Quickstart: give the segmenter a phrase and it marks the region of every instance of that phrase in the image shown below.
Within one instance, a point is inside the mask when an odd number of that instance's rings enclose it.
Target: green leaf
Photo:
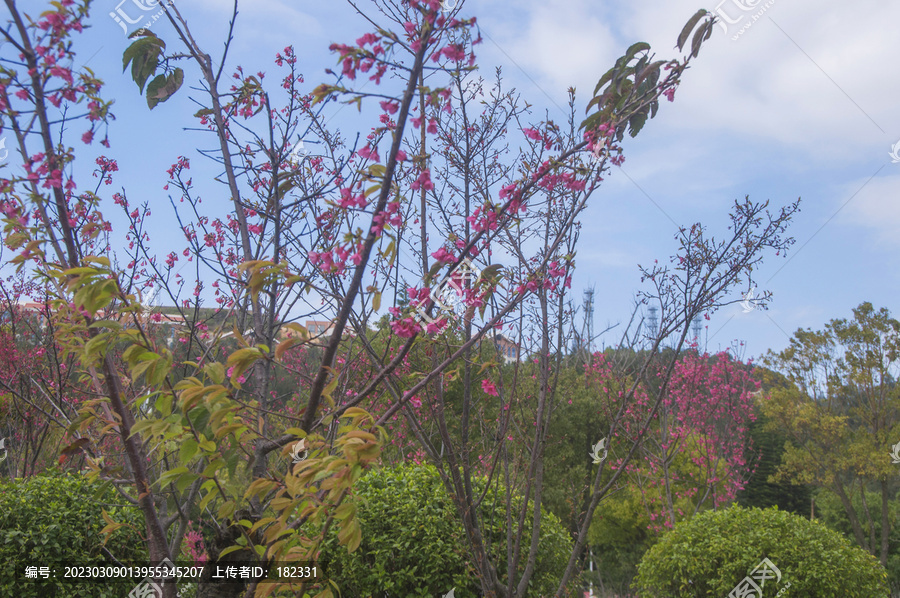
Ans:
[[[222,458],[218,458],[213,461],[206,467],[202,473],[203,477],[210,477],[214,476],[217,471],[227,464],[225,462]]]
[[[335,510],[335,518],[341,521],[349,517],[355,516],[356,512],[356,507],[353,503],[345,502]]]
[[[429,271],[427,275],[426,280],[430,280],[434,278],[438,271],[440,271],[443,266],[443,262],[437,261],[432,266]]]
[[[644,81],[649,76],[648,82],[650,86],[654,86],[656,81],[658,79],[660,67],[666,63],[666,61],[660,60],[661,61],[656,61],[642,68],[639,64],[636,68],[635,83],[638,84]],[[652,76],[655,72],[655,77]]]
[[[482,270],[481,275],[482,279],[495,283],[499,281],[502,277],[502,273],[503,267],[501,264],[493,264],[486,267]]]
[[[694,14],[684,27],[678,37],[676,47],[681,51],[687,39],[699,20],[709,12],[705,9],[701,9],[696,13]]]
[[[227,468],[229,475],[233,477],[235,474],[237,466],[239,461],[240,455],[239,453],[235,451],[227,458],[226,463]]]
[[[276,360],[281,360],[284,353],[296,345],[306,342],[305,339],[298,337],[290,337],[277,345],[275,351],[274,355]]]
[[[160,74],[153,79],[147,86],[147,92],[146,97],[148,106],[151,110],[161,101],[157,96],[164,88],[168,77],[164,74]]]
[[[200,477],[192,472],[181,475],[175,485],[177,490],[180,492],[182,492],[196,480]]]
[[[218,429],[215,433],[215,438],[218,440],[224,437],[233,432],[241,429],[246,430],[246,426],[240,423],[233,423],[225,425]],[[236,438],[239,438],[240,434],[235,434]]]
[[[701,45],[703,41],[703,35],[706,33],[705,28],[700,28],[694,35],[692,42],[692,56],[696,58],[698,56]]]
[[[247,348],[236,351],[229,356],[227,361],[229,366],[233,367],[232,374],[230,380],[233,385],[237,385],[237,381],[242,375],[254,362],[263,357],[261,352],[257,347]]]
[[[27,241],[28,237],[22,233],[14,233],[7,236],[5,240],[6,244],[13,250],[17,249],[23,245]]]
[[[159,62],[159,56],[165,48],[165,43],[153,34],[142,37],[130,45],[123,54],[123,73],[130,62],[132,69],[132,77],[142,94],[147,80],[155,71]]]
[[[99,264],[100,265],[109,268],[111,264],[109,258],[103,256],[89,255],[84,257],[84,261],[87,263]]]
[[[583,121],[580,127],[588,131],[591,131],[595,129],[607,119],[610,116],[605,112],[598,112],[592,115]]]
[[[648,43],[644,42],[638,42],[630,46],[626,52],[625,56],[626,58],[625,63],[630,62],[637,53],[643,51],[649,50],[651,47]]]
[[[649,62],[649,54],[644,54],[646,55],[642,56],[634,68],[634,72],[636,73],[635,80],[637,83],[637,77],[643,70]],[[649,50],[649,44],[647,48]]]
[[[88,328],[109,328],[117,331],[122,329],[122,325],[120,323],[113,320],[96,320],[90,324]]]
[[[711,21],[707,23],[706,28],[706,33],[703,38],[704,41],[708,40],[711,36],[713,32],[715,22]]]
[[[137,382],[138,378],[150,367],[155,363],[151,361],[141,361],[134,365],[131,369],[132,382]]]
[[[217,515],[220,519],[230,518],[234,513],[236,509],[236,504],[234,500],[228,500],[220,506],[218,510]]]
[[[151,366],[147,371],[145,376],[148,384],[155,386],[160,385],[166,378],[171,370],[171,361],[167,358],[162,357],[152,362]]]
[[[179,452],[179,460],[184,463],[189,463],[197,453],[199,449],[199,443],[193,438],[188,438],[182,442]]]
[[[349,518],[343,522],[341,531],[338,534],[338,538],[341,544],[345,545],[349,553],[353,553],[360,545],[362,537],[361,531],[357,518]]]
[[[648,116],[646,112],[640,112],[642,113],[634,114],[629,120],[629,135],[634,138],[647,121]]]
[[[217,362],[213,362],[204,366],[203,370],[210,379],[212,381],[216,384],[224,384],[226,370],[224,364]]]
[[[148,29],[141,27],[136,30],[130,34],[129,34],[128,38],[130,39],[142,37],[158,37]]]
[[[139,39],[131,44],[125,51],[123,54],[123,72],[125,71],[130,63],[145,51],[148,44],[152,44],[152,42],[146,39]]]
[[[230,546],[224,549],[219,553],[219,557],[220,559],[224,556],[231,553],[237,551],[245,549],[243,548],[245,547],[234,545],[236,546]]]
[[[159,477],[158,482],[160,488],[164,488],[170,484],[175,478],[189,472],[187,468],[183,466],[180,466],[164,473]]]
[[[158,76],[147,86],[147,101],[148,105],[151,110],[159,103],[167,101],[183,84],[183,70],[177,67],[172,74]]]
[[[598,105],[602,102],[603,98],[603,95],[598,95],[591,99],[586,108],[585,113],[588,113],[592,107],[596,104]]]
[[[201,511],[206,508],[209,503],[216,497],[217,493],[211,490],[200,500],[199,506]]]
[[[173,395],[170,393],[165,393],[160,395],[157,399],[155,404],[156,408],[162,415],[167,416],[171,415],[172,409]]]
[[[139,433],[143,430],[151,426],[154,422],[154,420],[146,419],[142,419],[137,422],[131,427],[131,431],[129,437],[133,436]]]
[[[328,368],[331,372],[332,376],[331,380],[322,391],[322,396],[330,400],[333,392],[336,388],[338,384],[339,380],[339,372],[332,370]]]
[[[86,355],[90,355],[102,357],[106,354],[106,350],[109,344],[109,335],[105,333],[101,333],[90,339],[84,346],[84,352]]]

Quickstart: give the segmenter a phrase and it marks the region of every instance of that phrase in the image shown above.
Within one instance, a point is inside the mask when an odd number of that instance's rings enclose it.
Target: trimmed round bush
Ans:
[[[338,543],[333,532],[326,541],[319,560],[327,577],[337,583],[343,597],[441,597],[455,587],[455,598],[481,598],[481,588],[468,557],[466,538],[455,507],[434,466],[405,465],[395,468],[381,468],[368,471],[355,485],[354,494],[363,539],[358,549],[351,554]],[[566,531],[557,517],[542,509],[541,529],[536,567],[527,596],[536,598],[553,595],[566,565],[572,544]],[[480,513],[495,556],[505,555],[494,560],[501,568],[506,564],[505,499],[501,493],[490,491],[481,506]],[[513,497],[513,507],[521,506],[521,497]],[[485,480],[476,480],[476,486],[483,490]],[[531,526],[529,516],[525,526]],[[506,570],[500,569],[501,579]]]
[[[787,598],[888,598],[887,572],[873,556],[850,543],[844,536],[820,523],[772,507],[764,510],[733,506],[725,510],[705,512],[677,525],[643,556],[633,586],[641,598],[726,597],[766,557],[781,572],[780,583],[771,578],[764,583],[764,596],[774,596],[789,586],[782,594]]]
[[[0,598],[121,598],[133,588],[129,583],[106,583],[97,581],[65,582],[63,563],[74,566],[113,565],[112,561],[101,552],[103,537],[100,532],[107,524],[102,513],[104,509],[116,523],[127,524],[112,534],[105,548],[122,563],[138,564],[146,563],[148,559],[139,531],[144,528],[143,516],[136,508],[124,504],[124,499],[111,487],[104,489],[80,476],[51,472],[40,476],[0,483],[0,561],[3,565],[0,574]],[[24,580],[25,568],[47,566],[56,573],[48,579]]]

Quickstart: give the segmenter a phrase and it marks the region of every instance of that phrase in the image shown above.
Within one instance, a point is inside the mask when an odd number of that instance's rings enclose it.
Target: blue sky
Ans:
[[[898,271],[900,165],[888,154],[900,138],[900,79],[890,66],[900,55],[900,39],[893,24],[900,21],[900,3],[867,1],[827,4],[805,0],[763,2],[728,0],[721,4],[682,0],[614,2],[583,0],[501,2],[466,0],[461,14],[477,17],[485,42],[476,50],[483,76],[490,78],[496,65],[503,68],[505,87],[516,87],[533,107],[533,118],[563,119],[567,87],[575,86],[581,112],[599,76],[635,41],[648,41],[661,59],[677,57],[674,42],[685,21],[699,8],[719,9],[736,23],[724,31],[719,27],[685,76],[673,103],[663,102],[659,114],[635,139],[625,138],[625,163],[611,173],[585,212],[574,289],[595,285],[595,329],[627,319],[641,282],[637,265],[665,259],[675,251],[677,226],[699,221],[724,232],[727,208],[738,198],[770,199],[773,209],[802,197],[801,210],[789,232],[798,240],[786,258],[770,256],[756,276],[760,287],[774,294],[769,310],[744,313],[738,304],[724,308],[707,323],[708,349],[726,348],[736,339],[747,342],[747,357],[782,348],[797,327],[821,328],[830,318],[849,317],[857,304],[868,300],[900,317]],[[187,86],[196,84],[196,70],[191,68],[179,95],[151,112],[121,68],[121,55],[129,42],[109,14],[121,0],[95,0],[90,31],[79,41],[81,58],[107,83],[105,95],[116,100],[110,137],[120,168],[115,187],[125,186],[132,204],[149,200],[154,212],[151,233],[155,241],[180,245],[164,191],[167,170],[181,152],[188,152],[196,181],[217,172],[194,148],[213,146],[200,133],[183,130],[195,123]],[[228,69],[240,63],[246,72],[266,71],[275,76],[274,54],[291,43],[310,88],[329,79],[322,71],[335,65],[328,44],[353,41],[369,28],[344,1],[258,0],[242,2]],[[226,34],[231,1],[193,0],[178,3],[201,42],[214,57]],[[332,118],[348,137],[372,124],[347,107]],[[152,28],[178,50],[169,26],[160,19]],[[763,14],[735,40],[740,28],[763,9]],[[205,186],[204,197],[223,193],[223,187]],[[120,6],[135,15],[134,0]]]

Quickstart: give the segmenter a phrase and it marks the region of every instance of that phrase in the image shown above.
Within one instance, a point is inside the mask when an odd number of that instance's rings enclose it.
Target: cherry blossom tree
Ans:
[[[714,509],[732,502],[752,471],[748,425],[753,419],[753,396],[759,385],[752,377],[752,368],[735,361],[726,351],[713,356],[687,352],[677,362],[668,384],[668,396],[664,397],[652,428],[640,445],[640,459],[628,465],[629,483],[640,491],[653,531],[658,533],[708,506]],[[648,378],[647,384],[636,391],[634,403],[625,409],[621,439],[632,441],[649,411],[651,400],[659,391],[659,372]],[[606,377],[615,376],[612,364],[601,356],[590,373],[595,383],[602,388],[609,387]],[[604,411],[609,414],[618,407],[618,396],[614,395],[606,403]]]
[[[361,542],[352,483],[382,455],[388,425],[400,425],[439,468],[459,512],[484,596],[524,596],[532,576],[540,522],[544,444],[557,393],[567,298],[577,251],[577,219],[611,166],[622,164],[624,134],[635,136],[675,89],[715,23],[705,10],[694,15],[677,38],[681,59],[655,60],[648,44],[636,43],[601,78],[579,124],[572,90],[566,123],[535,119],[516,95],[475,76],[478,22],[433,0],[393,1],[357,9],[372,26],[351,44],[332,44],[340,68],[326,84],[307,86],[293,47],[275,54],[276,80],[233,63],[230,51],[239,2],[235,1],[222,55],[212,59],[176,5],[162,4],[168,27],[133,31],[122,61],[152,110],[180,91],[185,79],[200,82],[192,97],[201,107],[193,117],[216,149],[202,153],[222,170],[216,181],[193,180],[189,147],[174,148],[165,188],[184,239],[183,249],[161,248],[150,237],[151,206],[131,204],[127,184],[113,191],[119,164],[110,156],[97,157],[92,179],[76,180],[74,134],[88,146],[111,125],[111,103],[101,97],[102,83],[88,69],[74,70],[73,36],[84,29],[90,3],[61,0],[36,18],[28,18],[13,0],[5,0],[12,18],[0,74],[1,131],[14,133],[19,161],[0,181],[5,246],[16,254],[6,263],[34,277],[54,314],[54,340],[92,390],[79,396],[78,413],[65,430],[77,438],[64,452],[82,456],[92,476],[109,481],[144,514],[149,557],[154,564],[178,554],[193,519],[209,520],[216,536],[208,549],[211,563],[252,557],[265,561],[312,560],[332,524],[350,551]],[[661,385],[631,446],[622,448],[626,467],[662,404],[676,361],[655,362],[661,339],[680,330],[678,354],[693,318],[724,304],[729,288],[746,280],[766,249],[782,252],[790,243],[781,236],[795,205],[765,219],[765,204],[735,205],[731,238],[717,243],[700,224],[679,233],[682,247],[672,267],[645,270],[664,309],[661,333],[611,422],[611,437],[648,372],[661,372]],[[486,542],[471,478],[479,473],[527,496],[520,511],[508,514],[504,568]],[[599,465],[557,595],[563,595],[575,573],[593,511],[624,469],[607,476]],[[267,595],[277,591],[333,593],[327,582],[217,586],[202,580],[199,596]],[[364,139],[349,140],[328,126],[328,111],[341,102],[377,112]],[[501,330],[534,356],[507,382],[485,348]],[[147,310],[146,294],[167,296],[176,313]],[[331,321],[325,334],[313,334],[298,322],[310,317]],[[462,380],[463,393],[452,405],[443,388],[453,380]],[[180,323],[167,340],[153,330],[165,320]],[[292,463],[291,447],[302,441],[309,458]],[[389,315],[379,336],[371,328],[385,304]],[[496,401],[494,420],[482,420],[484,400]],[[456,297],[458,316],[445,310],[448,287]],[[536,393],[518,386],[519,374],[536,380]],[[473,446],[480,419],[491,440]],[[104,449],[115,438],[119,451]]]

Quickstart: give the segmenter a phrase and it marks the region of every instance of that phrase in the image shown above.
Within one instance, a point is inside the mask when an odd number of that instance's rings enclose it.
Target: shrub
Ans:
[[[79,476],[52,472],[41,476],[0,483],[0,562],[3,566],[0,576],[0,598],[118,598],[128,593],[132,587],[126,583],[81,582],[74,584],[65,582],[62,564],[79,565],[114,564],[100,551],[103,540],[100,530],[107,524],[103,517],[103,509],[118,523],[127,524],[112,535],[106,545],[106,550],[123,563],[146,564],[148,559],[138,530],[143,528],[143,518],[137,509],[124,503],[124,499],[112,488],[103,488]],[[24,573],[27,566],[49,566],[56,574],[48,580],[24,581]]]
[[[455,587],[455,598],[475,598],[481,596],[481,589],[468,558],[465,535],[452,501],[434,467],[406,465],[395,468],[382,468],[369,471],[357,483],[354,493],[363,540],[356,552],[350,553],[338,545],[334,532],[327,538],[319,561],[327,577],[337,583],[344,597],[430,597],[443,595]],[[571,551],[571,540],[558,518],[542,509],[540,544],[535,571],[528,593],[528,597],[553,596]],[[505,520],[505,500],[501,492],[490,491],[482,504],[480,514],[493,551],[499,555],[506,552]],[[515,496],[512,502],[515,508],[521,505],[521,497]],[[476,480],[476,487],[483,491],[485,480]]]
[[[815,516],[828,527],[842,533],[845,537],[853,539],[852,526],[846,511],[839,497],[833,492],[827,489],[820,488],[815,490]],[[886,569],[888,574],[888,583],[892,591],[892,596],[900,596],[900,528],[892,524],[900,519],[900,500],[893,499],[888,502],[889,514],[889,551]],[[864,513],[865,508],[862,503],[862,498],[859,492],[855,492],[849,497],[856,513]],[[881,498],[880,493],[866,491],[867,505],[880,504]],[[882,528],[880,516],[873,516],[872,521],[874,528],[875,538],[881,538]]]
[[[641,597],[725,597],[765,558],[769,559],[782,573],[780,584],[771,579],[764,588],[765,596],[774,596],[790,583],[786,595],[795,598],[887,598],[886,572],[872,555],[853,545],[840,534],[819,523],[776,509],[745,509],[734,506],[725,510],[703,512],[689,521],[680,523],[647,552],[639,565],[634,587]]]

